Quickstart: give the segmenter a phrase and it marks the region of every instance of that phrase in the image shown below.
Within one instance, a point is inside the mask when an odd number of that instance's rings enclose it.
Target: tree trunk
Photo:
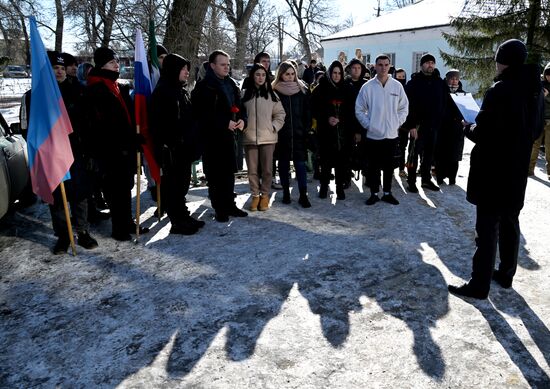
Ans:
[[[541,64],[541,52],[536,48],[535,41],[535,33],[538,27],[541,14],[541,0],[529,0],[529,8],[527,36],[526,44],[528,51],[528,62],[530,63]]]
[[[173,5],[168,18],[165,37],[163,43],[169,52],[177,53],[182,55],[191,61],[194,68],[198,63],[197,58],[200,39],[201,37],[201,28],[211,1],[212,0],[174,0]]]
[[[57,19],[55,35],[55,51],[62,52],[63,31],[64,23],[64,19],[63,8],[60,0],[55,0],[56,14]]]
[[[233,77],[240,79],[242,78],[242,74],[245,68],[244,63],[246,47],[246,41],[248,34],[248,19],[247,21],[238,26],[235,26],[236,34],[236,40],[235,57],[231,62],[231,66],[233,70]]]
[[[11,58],[12,52],[12,41],[9,36],[9,34],[7,30],[0,20],[0,30],[2,33],[3,39],[5,43],[4,55],[7,57]]]
[[[113,26],[116,10],[117,0],[110,0],[109,5],[109,9],[102,10],[104,14],[103,18],[104,28],[104,33],[101,41],[103,47],[108,47],[111,40]]]
[[[307,36],[307,32],[305,28],[304,24],[301,19],[298,19],[300,38],[301,36],[301,43],[304,51],[306,54],[307,59],[308,57],[308,64],[311,59],[312,59],[312,55],[308,37]]]

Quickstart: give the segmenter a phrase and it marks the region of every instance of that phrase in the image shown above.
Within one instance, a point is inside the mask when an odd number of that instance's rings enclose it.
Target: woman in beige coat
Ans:
[[[251,211],[266,211],[269,207],[269,193],[272,180],[272,167],[273,155],[278,138],[277,133],[284,125],[285,111],[278,97],[272,89],[270,84],[267,80],[267,71],[261,64],[255,64],[250,71],[249,78],[253,81],[253,85],[246,89],[242,101],[246,108],[248,116],[248,125],[243,131],[244,137],[243,142],[248,170],[249,183],[252,195]],[[258,172],[261,168],[261,185]]]

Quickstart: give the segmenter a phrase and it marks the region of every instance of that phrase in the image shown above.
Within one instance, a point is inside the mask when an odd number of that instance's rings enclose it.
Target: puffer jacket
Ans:
[[[274,102],[271,97],[267,98],[256,96],[244,103],[248,116],[248,121],[247,126],[243,132],[243,145],[252,145],[273,144],[278,142],[278,132],[283,126],[285,122],[285,118],[286,114],[281,101]]]

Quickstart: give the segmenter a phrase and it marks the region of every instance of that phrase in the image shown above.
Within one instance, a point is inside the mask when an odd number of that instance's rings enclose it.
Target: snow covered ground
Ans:
[[[159,223],[153,216],[154,206],[147,193],[143,193],[143,224],[152,230],[135,244],[116,242],[109,238],[109,222],[92,229],[101,246],[91,252],[78,247],[78,255],[51,256],[50,249],[54,242],[48,210],[42,203],[15,213],[0,225],[0,387],[76,387],[319,388],[497,388],[550,387],[550,248],[548,228],[550,221],[550,185],[539,165],[536,178],[529,179],[526,206],[521,216],[522,236],[519,266],[513,289],[505,290],[493,283],[489,301],[470,302],[448,294],[446,285],[468,279],[474,246],[475,208],[464,200],[469,156],[468,147],[456,187],[443,185],[441,193],[406,194],[400,177],[395,177],[394,192],[401,204],[395,207],[384,203],[365,206],[366,195],[356,183],[343,201],[317,199],[317,181],[309,185],[313,207],[304,211],[298,204],[295,186],[292,205],[282,205],[280,192],[273,195],[272,209],[222,224],[215,222],[205,187],[193,188],[188,197],[193,214],[207,224],[198,234],[188,237],[168,235],[170,224],[166,217]],[[248,184],[238,183],[238,206],[248,206]]]

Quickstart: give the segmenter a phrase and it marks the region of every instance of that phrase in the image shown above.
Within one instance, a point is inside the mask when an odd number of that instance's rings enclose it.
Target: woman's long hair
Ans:
[[[248,76],[250,81],[249,87],[245,89],[245,92],[243,97],[242,102],[246,102],[254,97],[260,96],[268,100],[270,96],[273,102],[279,101],[278,97],[273,90],[271,85],[269,82],[269,76],[267,71],[260,63],[255,63],[251,69]],[[257,70],[262,70],[266,76],[264,84],[257,88],[254,79],[254,75]]]
[[[295,71],[295,76],[293,81],[298,82],[297,75],[297,71],[296,69],[291,62],[287,60],[288,61],[281,62],[276,71],[275,79],[272,84],[273,89],[275,89],[276,85],[280,82],[282,82],[282,76],[287,70],[291,68]]]

